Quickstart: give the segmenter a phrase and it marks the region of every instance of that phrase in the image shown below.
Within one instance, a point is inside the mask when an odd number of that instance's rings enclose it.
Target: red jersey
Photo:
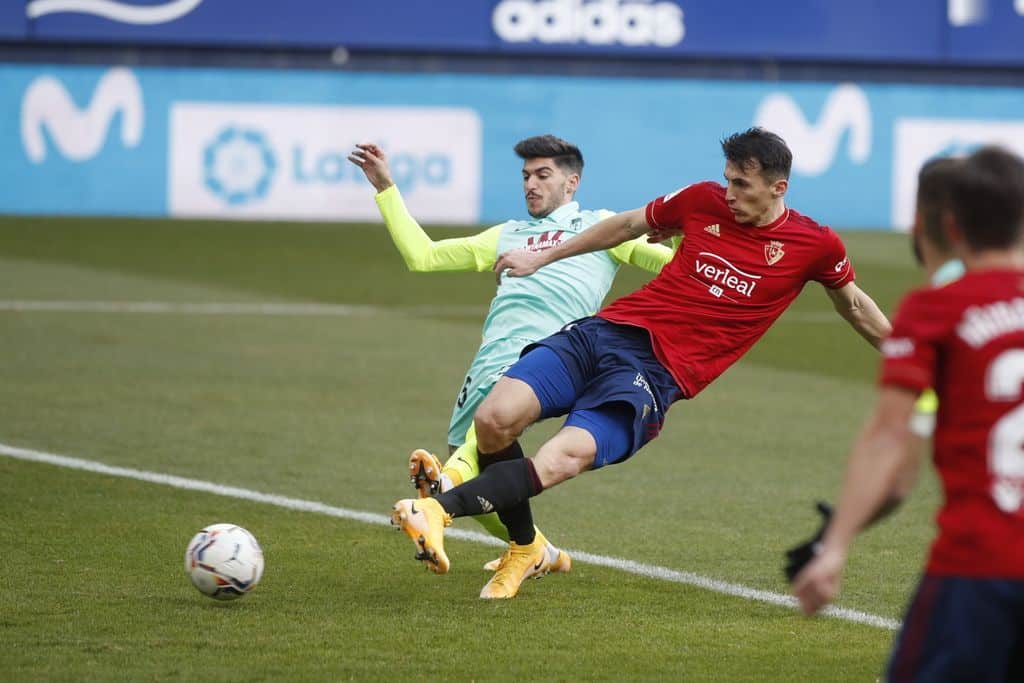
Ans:
[[[725,370],[756,342],[802,290],[805,283],[812,279],[834,289],[853,281],[855,275],[840,238],[831,230],[789,209],[772,224],[756,227],[737,223],[725,200],[725,188],[714,182],[701,182],[650,202],[645,209],[648,225],[682,231],[684,238],[673,260],[644,287],[607,305],[597,315],[613,322],[639,326],[650,331],[653,349],[660,362],[669,370],[687,398],[692,398]]]
[[[968,272],[960,280],[940,288],[916,290],[904,300],[895,319],[892,336],[884,342],[881,384],[920,390],[933,385],[940,401],[934,440],[934,460],[944,488],[945,500],[938,514],[939,536],[933,544],[927,570],[935,574],[1024,580],[1024,322],[1024,270]]]

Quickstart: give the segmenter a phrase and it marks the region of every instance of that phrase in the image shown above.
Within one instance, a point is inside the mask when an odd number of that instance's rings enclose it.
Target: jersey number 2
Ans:
[[[1010,411],[995,423],[989,437],[989,468],[994,478],[991,493],[999,509],[1010,514],[1019,513],[1024,502],[1024,403]],[[985,394],[990,401],[1021,401],[1024,382],[1024,350],[1011,350],[1002,353],[991,362],[986,375]]]

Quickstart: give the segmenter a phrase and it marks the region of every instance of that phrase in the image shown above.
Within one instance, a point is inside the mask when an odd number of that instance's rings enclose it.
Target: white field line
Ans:
[[[0,300],[0,312],[53,312],[119,314],[161,314],[225,316],[238,315],[269,316],[352,317],[374,317],[402,315],[478,315],[482,318],[486,313],[486,307],[467,305],[434,305],[390,307],[338,304],[292,303],[200,302],[119,301],[27,300]],[[793,312],[783,316],[779,322],[812,323],[833,323],[842,320],[833,312]]]
[[[331,506],[321,503],[165,474],[108,465],[97,462],[0,444],[0,455],[26,461],[44,463],[111,476],[120,477],[272,505],[293,510],[315,513],[382,526],[391,524],[388,516]],[[718,593],[793,609],[797,607],[795,599],[790,596],[705,577],[694,573],[576,550],[568,550],[575,561],[606,567],[649,578],[683,584]],[[895,630],[900,626],[899,621],[863,612],[843,608],[829,607],[822,613],[834,618],[884,629]],[[500,540],[481,533],[451,528],[445,535],[457,539],[498,546],[504,545]]]

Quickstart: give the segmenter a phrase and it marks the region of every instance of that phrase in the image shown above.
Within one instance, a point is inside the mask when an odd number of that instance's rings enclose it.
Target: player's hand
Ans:
[[[815,614],[833,601],[839,590],[842,571],[845,564],[845,553],[838,549],[826,547],[796,576],[793,586],[793,593],[797,598],[803,612],[809,616]]]
[[[647,241],[650,243],[659,243],[669,239],[674,236],[681,234],[681,230],[677,228],[665,228],[655,227],[647,232]]]
[[[496,279],[500,285],[502,275],[508,275],[514,277],[524,277],[532,274],[545,264],[542,252],[530,252],[522,249],[502,253],[498,258],[493,268],[496,275]]]
[[[360,168],[377,191],[381,192],[394,184],[390,174],[385,153],[378,145],[371,143],[355,144],[355,149],[347,156],[348,160]]]
[[[832,507],[823,501],[816,502],[816,508],[823,518],[817,531],[813,537],[787,550],[785,554],[786,560],[784,570],[787,580],[792,584],[799,573],[820,551],[821,542],[832,516]]]

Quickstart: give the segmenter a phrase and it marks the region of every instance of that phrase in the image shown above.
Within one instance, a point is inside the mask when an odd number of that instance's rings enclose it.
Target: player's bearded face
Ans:
[[[527,160],[523,167],[523,188],[529,215],[534,218],[542,218],[571,200],[578,184],[578,176],[568,174],[551,159],[539,158]]]
[[[743,224],[759,225],[768,222],[764,219],[770,215],[773,207],[784,193],[786,180],[769,181],[762,173],[760,163],[753,159],[741,165],[727,160],[724,175],[727,183],[726,201],[737,222]]]

